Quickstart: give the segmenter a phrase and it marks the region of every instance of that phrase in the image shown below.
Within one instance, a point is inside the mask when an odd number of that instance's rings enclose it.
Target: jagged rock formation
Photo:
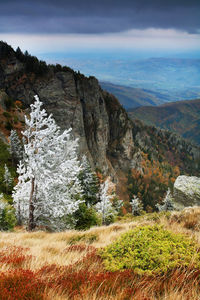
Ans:
[[[0,89],[15,101],[22,101],[26,108],[33,102],[33,98],[36,93],[39,96],[47,111],[52,114],[59,126],[64,129],[72,127],[74,135],[79,138],[80,146],[80,155],[86,154],[92,166],[101,170],[104,174],[111,175],[116,182],[119,182],[119,178],[125,178],[127,173],[128,169],[133,168],[142,169],[141,162],[142,152],[148,153],[149,157],[161,161],[165,160],[174,165],[179,165],[184,172],[194,175],[198,172],[200,157],[200,149],[171,134],[153,127],[148,127],[137,121],[132,122],[125,111],[114,96],[102,90],[96,78],[92,77],[87,78],[83,75],[75,72],[69,68],[58,66],[46,66],[46,64],[27,54],[22,54],[19,49],[15,52],[12,48],[0,41]]]
[[[180,208],[191,206],[200,205],[200,178],[193,176],[185,176],[184,175],[177,177],[177,178],[174,184],[173,195],[174,201],[177,207]]]

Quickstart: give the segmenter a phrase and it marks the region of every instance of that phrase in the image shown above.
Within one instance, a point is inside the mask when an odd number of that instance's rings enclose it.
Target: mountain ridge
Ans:
[[[133,119],[139,119],[143,121],[147,125],[151,125],[175,132],[180,135],[184,138],[188,139],[192,142],[200,145],[200,99],[194,99],[192,100],[186,100],[175,102],[166,103],[156,107],[145,106],[136,108],[137,109],[132,109],[128,110],[129,117]]]

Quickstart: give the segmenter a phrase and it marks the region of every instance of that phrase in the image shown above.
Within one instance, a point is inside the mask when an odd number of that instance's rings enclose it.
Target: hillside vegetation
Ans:
[[[166,129],[179,134],[184,138],[186,138],[195,143],[200,145],[200,99],[195,100],[182,101],[165,104],[157,107],[148,106],[140,107],[133,109],[129,110],[129,115],[131,119],[138,119],[143,121],[147,125],[153,125],[161,128]]]
[[[33,96],[37,93],[48,113],[52,113],[57,123],[63,130],[72,127],[74,135],[79,138],[80,145],[79,150],[79,158],[86,154],[93,170],[104,176],[111,176],[117,184],[116,189],[117,196],[124,201],[123,214],[131,211],[130,202],[135,194],[143,202],[145,210],[150,211],[155,210],[155,204],[161,202],[168,188],[172,186],[176,178],[180,174],[199,176],[200,156],[200,149],[171,132],[158,129],[153,126],[147,126],[137,120],[130,121],[125,110],[114,96],[102,90],[97,80],[93,77],[88,78],[81,74],[76,72],[69,68],[58,65],[47,65],[27,52],[23,53],[19,48],[15,51],[7,43],[0,42],[0,136],[7,145],[11,129],[16,129],[19,135],[24,128],[24,114],[28,113],[28,109],[33,101]],[[7,157],[1,164],[2,170],[2,175],[5,162],[11,172],[11,157]],[[0,192],[6,192],[0,186]]]
[[[179,212],[150,214],[138,217],[128,216],[109,226],[96,227],[84,232],[71,230],[59,233],[49,233],[39,231],[28,233],[21,227],[15,228],[15,232],[7,233],[0,233],[0,264],[1,268],[0,279],[0,299],[53,299],[60,300],[97,299],[122,300],[129,299],[162,300],[166,299],[173,300],[199,299],[200,283],[199,245],[200,241],[200,208],[192,208]],[[123,247],[122,239],[124,236],[129,243],[129,248],[137,249],[139,256],[134,258],[134,252],[129,251],[129,258],[133,255],[132,265],[127,268],[126,264],[121,271],[107,271],[107,267],[101,252],[106,247],[114,246],[116,242]],[[143,232],[138,241],[129,239],[130,233],[133,239],[139,232]],[[145,271],[139,273],[137,264],[145,264]],[[153,267],[155,262],[160,262],[159,272]],[[149,248],[151,252],[142,253],[143,245]],[[171,246],[173,262],[167,254]],[[145,235],[150,230],[153,235]],[[126,251],[121,258],[126,259]],[[156,244],[159,240],[159,252]],[[154,231],[160,234],[154,235]]]

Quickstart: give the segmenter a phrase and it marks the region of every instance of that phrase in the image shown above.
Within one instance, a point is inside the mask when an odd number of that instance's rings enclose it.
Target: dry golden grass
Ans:
[[[48,233],[40,231],[34,232],[30,232],[22,231],[22,228],[17,229],[16,231],[11,233],[3,232],[0,233],[0,249],[4,248],[4,247],[13,245],[17,246],[30,248],[29,253],[33,258],[26,267],[28,267],[32,270],[35,270],[47,264],[56,264],[61,266],[65,266],[73,263],[80,258],[85,255],[86,251],[84,251],[81,253],[73,252],[68,253],[64,250],[71,244],[74,238],[76,244],[81,244],[85,243],[89,245],[91,243],[87,240],[87,235],[89,238],[94,235],[97,239],[96,241],[92,242],[92,245],[97,248],[103,247],[107,245],[117,238],[122,233],[138,225],[138,222],[132,222],[130,223],[120,224],[116,223],[108,226],[95,227],[89,230],[85,231],[80,231],[70,230],[65,232],[57,233]],[[86,237],[82,240],[76,242],[76,237],[82,237],[80,236]]]
[[[12,246],[26,248],[26,254],[30,257],[21,263],[20,268],[28,269],[35,272],[43,267],[48,265],[65,266],[75,265],[77,271],[81,270],[82,266],[79,261],[86,256],[91,246],[98,248],[108,245],[126,231],[140,225],[149,225],[157,223],[161,224],[166,228],[176,233],[182,233],[192,237],[200,244],[200,208],[195,208],[187,209],[180,212],[174,212],[170,215],[158,214],[147,215],[133,219],[128,222],[121,221],[108,226],[95,227],[83,232],[81,231],[69,230],[65,232],[55,233],[49,233],[41,231],[28,233],[22,228],[16,228],[14,232],[9,233],[5,232],[0,232],[0,252]],[[160,296],[153,293],[147,298],[142,298],[141,290],[132,298],[126,298],[132,300],[141,300],[145,299],[154,300],[195,300],[200,299],[199,288],[199,283],[193,282],[190,291],[182,290],[180,286],[170,286],[166,285],[165,292]],[[98,289],[85,295],[83,300],[119,300],[124,299],[124,292],[119,290],[118,294],[113,296],[111,291],[109,295],[98,295]],[[52,289],[47,289],[45,292],[45,299],[68,300],[73,298],[60,290]],[[101,267],[97,260],[88,264],[87,271],[100,271]],[[156,279],[147,286],[144,285],[142,289],[145,294],[150,293],[150,287],[153,291],[158,284]],[[1,263],[1,270],[5,271],[11,267],[6,263]],[[85,245],[81,251],[77,251],[72,245]],[[189,274],[185,274],[181,280],[187,281]],[[74,295],[73,300],[83,299],[77,295],[77,299]],[[13,269],[18,267],[13,265]],[[180,277],[178,280],[180,285]],[[139,286],[142,284],[140,281]]]

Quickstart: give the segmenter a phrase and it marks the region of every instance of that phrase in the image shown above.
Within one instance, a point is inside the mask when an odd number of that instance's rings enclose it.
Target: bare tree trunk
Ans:
[[[28,230],[31,231],[33,230],[35,226],[34,221],[34,207],[33,198],[35,187],[35,180],[36,179],[32,178],[31,183],[31,191],[29,201],[29,217],[28,226]]]
[[[17,225],[21,226],[22,225],[21,214],[20,201],[18,203],[17,219]]]

